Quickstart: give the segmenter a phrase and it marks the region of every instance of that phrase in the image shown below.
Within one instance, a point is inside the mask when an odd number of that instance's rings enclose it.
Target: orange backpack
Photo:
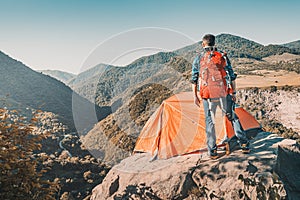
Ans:
[[[221,53],[217,51],[208,51],[204,53],[205,54],[201,57],[200,64],[200,72],[199,76],[200,80],[200,96],[205,99],[215,99],[223,97],[227,96],[226,78],[226,72],[225,70],[226,62]]]

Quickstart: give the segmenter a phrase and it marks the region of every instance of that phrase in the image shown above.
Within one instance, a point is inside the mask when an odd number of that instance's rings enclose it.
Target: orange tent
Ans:
[[[192,92],[182,92],[184,93],[177,94],[165,100],[149,119],[142,130],[135,146],[134,152],[150,152],[153,156],[157,156],[159,158],[169,158],[177,155],[181,155],[189,153],[205,151],[206,147],[205,118],[203,106],[197,107],[194,103]],[[226,135],[230,138],[234,137],[234,132],[230,122],[221,114],[220,117],[215,119],[216,123],[216,131],[217,143],[219,144]],[[261,127],[254,117],[242,108],[240,107],[235,109],[235,111],[239,118],[242,126],[246,132],[250,132],[252,130],[260,130]]]

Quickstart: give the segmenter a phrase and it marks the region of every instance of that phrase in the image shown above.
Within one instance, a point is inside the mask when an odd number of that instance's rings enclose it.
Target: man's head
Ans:
[[[202,41],[202,45],[203,47],[214,46],[215,44],[215,36],[211,34],[207,34],[203,36]]]

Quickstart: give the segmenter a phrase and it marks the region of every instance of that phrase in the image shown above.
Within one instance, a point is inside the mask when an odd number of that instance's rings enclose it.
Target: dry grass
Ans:
[[[263,60],[271,63],[274,63],[283,62],[281,61],[286,62],[293,61],[300,58],[300,55],[297,55],[288,53],[284,53],[280,55],[274,55],[263,58]]]
[[[238,88],[257,87],[268,87],[273,85],[276,86],[280,86],[291,85],[295,86],[300,85],[300,75],[295,72],[289,72],[281,70],[277,71],[265,70],[256,70],[251,72],[258,75],[240,75],[237,80],[237,86]]]

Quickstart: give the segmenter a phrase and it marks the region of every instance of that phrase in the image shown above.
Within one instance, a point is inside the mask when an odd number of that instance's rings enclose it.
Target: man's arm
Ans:
[[[229,77],[232,82],[235,81],[235,80],[237,76],[236,72],[235,74],[234,72],[230,61],[226,53],[225,52],[223,57],[225,58],[226,64],[225,68],[228,73]]]
[[[234,79],[231,83],[232,91],[234,95],[236,92],[236,81]]]
[[[192,78],[191,76],[192,89],[194,96],[194,103],[198,106],[200,106],[200,98],[198,96],[198,81],[199,77],[200,61],[200,56],[197,56],[194,60],[192,66]]]
[[[235,81],[237,77],[237,76],[236,72],[235,74],[231,65],[231,63],[227,55],[225,53],[226,66],[226,70],[229,76],[231,89],[232,95],[233,102],[234,101],[236,101],[236,96],[235,98],[236,90],[236,81]]]

